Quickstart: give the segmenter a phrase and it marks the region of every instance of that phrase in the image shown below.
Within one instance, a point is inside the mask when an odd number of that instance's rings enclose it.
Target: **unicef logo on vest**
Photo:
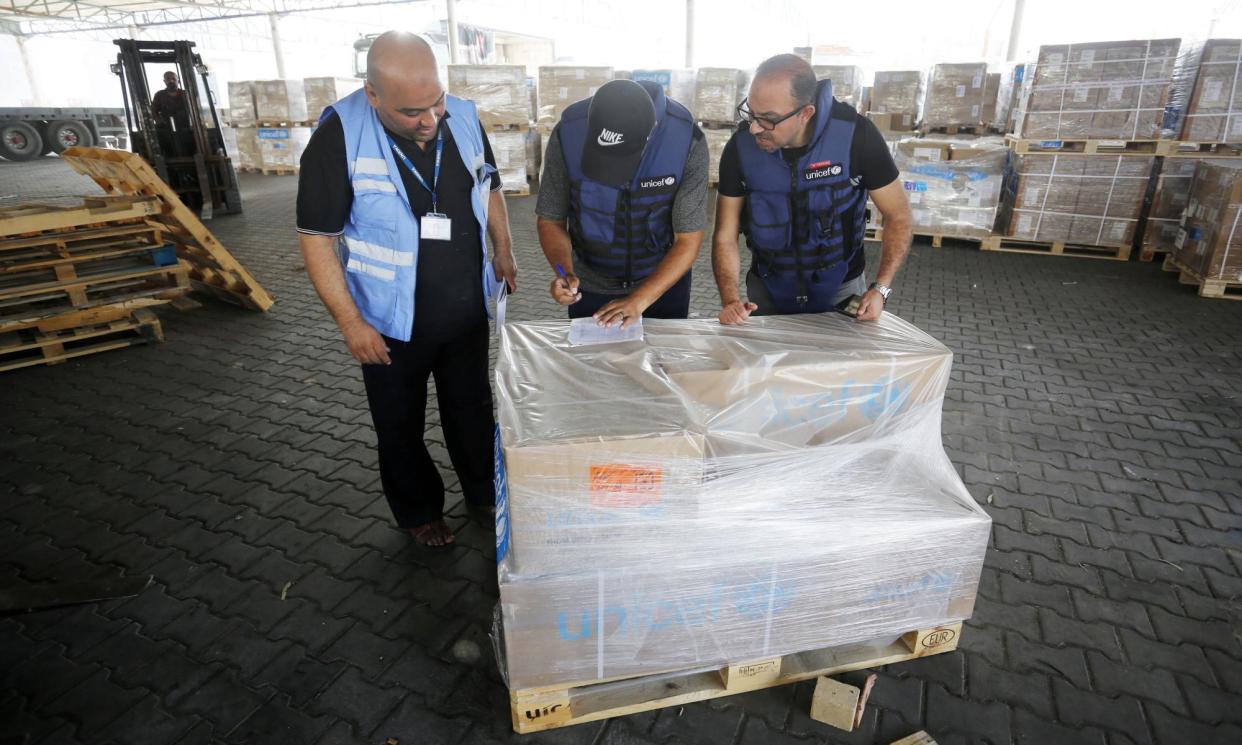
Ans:
[[[671,187],[675,185],[677,180],[674,175],[670,175],[663,177],[659,177],[642,180],[639,185],[640,189],[657,189]]]
[[[809,181],[832,176],[840,176],[843,170],[841,164],[834,164],[829,160],[810,164],[804,174],[804,179]]]

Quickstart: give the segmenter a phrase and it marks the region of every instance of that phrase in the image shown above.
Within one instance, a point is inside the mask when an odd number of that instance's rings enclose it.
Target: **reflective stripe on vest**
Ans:
[[[418,225],[385,132],[364,92],[360,89],[324,110],[321,122],[334,110],[341,120],[354,202],[340,241],[341,259],[349,291],[363,318],[383,335],[408,342],[413,328],[419,239]],[[447,124],[464,165],[474,180],[471,196],[472,209],[479,226],[483,258],[482,278],[485,306],[495,280],[488,267],[486,230],[491,168],[485,163],[483,141],[474,103],[446,95]]]
[[[850,152],[856,119],[832,117],[832,81],[820,82],[816,102],[816,128],[807,151],[792,168],[780,152],[765,153],[746,129],[736,135],[740,169],[746,190],[746,206],[743,232],[755,257],[754,268],[773,292],[773,300],[783,312],[828,310],[827,303],[845,277],[851,260],[863,244],[865,191],[850,180]]]
[[[690,112],[678,102],[667,99],[659,86],[645,86],[653,96],[657,117],[657,124],[646,146],[642,160],[628,189],[619,189],[587,179],[582,172],[582,150],[588,134],[587,116],[591,99],[576,102],[564,111],[557,130],[570,184],[569,229],[576,260],[584,262],[598,273],[621,280],[627,285],[639,282],[651,273],[673,245],[672,204],[683,179],[696,125]]]

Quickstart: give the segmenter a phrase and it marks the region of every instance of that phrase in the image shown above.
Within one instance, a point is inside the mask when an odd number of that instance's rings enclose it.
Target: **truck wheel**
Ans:
[[[27,161],[40,156],[43,150],[43,139],[35,128],[22,121],[13,121],[0,124],[0,155],[11,161]]]
[[[94,139],[89,129],[81,123],[76,121],[55,121],[48,124],[46,128],[45,139],[51,144],[52,152],[59,154],[69,147],[76,146],[90,146],[94,145]]]

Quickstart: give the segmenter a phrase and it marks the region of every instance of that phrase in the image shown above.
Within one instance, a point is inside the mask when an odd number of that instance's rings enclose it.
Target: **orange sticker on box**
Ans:
[[[590,466],[590,492],[592,505],[600,507],[637,507],[658,504],[662,501],[662,468],[624,464],[604,464]]]

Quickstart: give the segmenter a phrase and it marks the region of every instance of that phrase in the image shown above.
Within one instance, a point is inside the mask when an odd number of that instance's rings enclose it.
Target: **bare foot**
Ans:
[[[423,546],[439,548],[448,546],[454,543],[455,539],[453,534],[443,519],[439,519],[411,529],[410,534]]]

